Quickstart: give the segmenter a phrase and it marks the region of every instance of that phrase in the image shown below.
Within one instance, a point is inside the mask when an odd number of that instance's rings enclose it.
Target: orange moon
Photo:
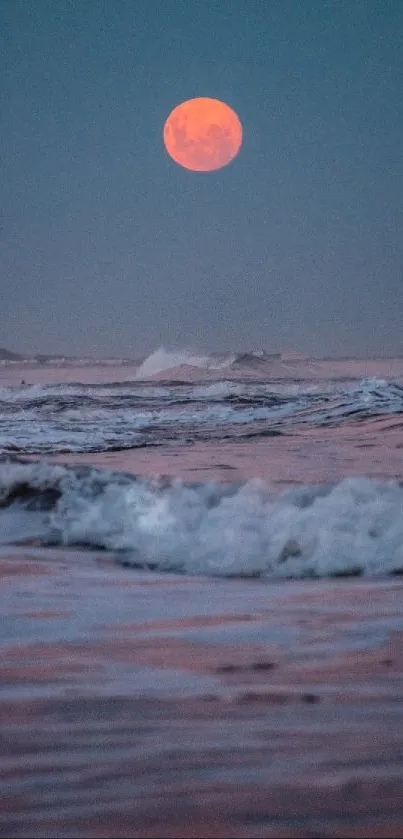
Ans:
[[[176,163],[189,170],[201,172],[211,171],[222,168],[232,161],[239,151],[242,143],[242,124],[235,111],[223,102],[216,99],[200,97],[188,100],[175,107],[168,117],[164,125],[163,136],[165,147],[168,153]]]

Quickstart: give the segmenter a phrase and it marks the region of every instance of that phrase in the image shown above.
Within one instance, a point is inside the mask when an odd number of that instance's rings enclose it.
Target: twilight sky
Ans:
[[[295,350],[310,354],[403,354],[403,105],[403,0],[0,0],[1,211],[0,230],[0,345],[19,351],[138,356],[158,348]],[[230,166],[212,173],[194,173],[177,166],[166,153],[162,140],[163,123],[171,110],[183,100],[200,95],[222,99],[237,111],[244,126],[244,145]]]

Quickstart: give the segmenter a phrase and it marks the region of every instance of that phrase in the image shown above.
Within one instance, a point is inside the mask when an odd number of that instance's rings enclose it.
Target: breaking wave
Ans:
[[[196,575],[239,577],[294,578],[348,575],[381,575],[403,573],[403,487],[398,481],[383,482],[362,478],[348,478],[335,484],[307,485],[277,494],[264,482],[255,480],[240,484],[223,485],[215,483],[189,485],[181,481],[158,478],[147,480],[123,474],[89,468],[50,465],[44,462],[27,464],[8,461],[0,464],[0,543],[7,544],[39,540],[43,544],[100,548],[113,552],[118,560],[134,567]]]
[[[225,370],[227,369],[233,371],[234,375],[242,373],[249,376],[268,372],[277,365],[280,375],[283,367],[288,369],[282,361],[290,363],[290,359],[283,359],[281,353],[268,353],[263,350],[258,350],[250,352],[217,354],[198,354],[185,350],[170,350],[160,347],[143,360],[136,372],[136,379],[148,379],[163,373],[176,372],[190,368],[207,372]],[[302,359],[294,359],[294,363],[300,363]]]
[[[147,379],[157,374],[182,367],[190,367],[199,368],[207,370],[218,370],[230,367],[235,359],[234,355],[224,356],[197,355],[185,350],[169,351],[161,347],[149,355],[141,364],[136,373],[136,379]]]

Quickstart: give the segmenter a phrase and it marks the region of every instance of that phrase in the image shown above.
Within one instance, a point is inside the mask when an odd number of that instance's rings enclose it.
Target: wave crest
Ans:
[[[353,574],[380,575],[403,572],[403,487],[397,482],[381,482],[363,478],[345,479],[334,485],[304,486],[277,494],[264,482],[256,480],[241,484],[222,485],[215,483],[193,485],[157,478],[150,480],[85,467],[69,468],[42,463],[26,464],[9,462],[0,465],[0,541],[11,542],[16,531],[20,538],[41,538],[44,543],[87,546],[115,552],[130,566],[213,576],[316,577]]]
[[[185,367],[191,367],[208,370],[215,369],[215,370],[224,369],[232,364],[235,356],[224,356],[215,358],[208,355],[197,355],[185,350],[170,351],[160,347],[146,358],[139,367],[136,373],[136,379],[147,379],[157,374],[178,368]]]

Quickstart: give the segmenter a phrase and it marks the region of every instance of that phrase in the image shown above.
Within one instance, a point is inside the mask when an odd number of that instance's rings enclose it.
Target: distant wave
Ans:
[[[219,370],[231,366],[235,358],[233,355],[221,356],[197,355],[185,350],[178,350],[170,351],[160,347],[146,358],[139,367],[136,373],[136,379],[146,379],[160,373],[182,367],[194,367],[208,370],[210,369]]]
[[[188,485],[178,480],[146,480],[127,475],[87,468],[68,468],[41,463],[27,464],[7,462],[0,465],[0,542],[4,544],[39,540],[44,544],[79,546],[113,551],[125,564],[142,568],[212,576],[243,577],[321,577],[343,575],[381,575],[403,573],[403,486],[394,481],[384,483],[363,478],[345,479],[334,485],[306,486],[276,494],[265,483],[258,481],[230,485],[208,484]]]
[[[61,368],[92,367],[117,367],[136,366],[138,359],[123,357],[100,358],[45,355],[38,355],[34,356],[15,356],[15,358],[7,357],[0,357],[0,367],[10,368],[24,366],[34,366]]]
[[[260,369],[264,365],[271,362],[281,360],[281,353],[269,354],[262,350],[261,351],[257,351],[241,353],[236,354],[233,359],[232,366],[237,367],[242,366]]]
[[[124,357],[101,358],[99,359],[90,357],[48,356],[37,356],[30,360],[45,366],[54,367],[106,367],[133,366],[136,362],[132,359]]]
[[[265,381],[261,376],[259,380],[231,380],[227,378],[203,383],[141,380],[97,385],[67,384],[0,387],[0,453],[49,454],[103,452],[132,448],[227,440],[237,441],[254,437],[287,434],[299,427],[333,427],[396,415],[394,422],[403,424],[403,388],[401,384],[380,379],[366,379],[349,385],[332,382],[320,385],[307,382]]]
[[[147,379],[162,373],[190,367],[208,371],[217,371],[231,369],[237,370],[242,369],[249,372],[260,371],[266,367],[269,373],[271,363],[282,361],[281,353],[268,353],[263,350],[236,353],[199,355],[186,350],[169,350],[161,347],[152,353],[142,362],[137,371],[136,378],[141,379]]]

